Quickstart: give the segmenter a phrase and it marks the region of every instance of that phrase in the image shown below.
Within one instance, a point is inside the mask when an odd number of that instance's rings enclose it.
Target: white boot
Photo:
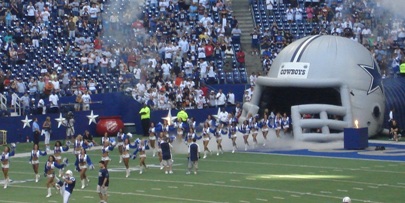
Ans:
[[[245,144],[245,150],[246,152],[248,148],[248,144]]]
[[[204,151],[204,155],[203,158],[204,160],[207,156],[207,151]]]
[[[120,155],[119,162],[120,163],[122,163],[123,157],[122,159],[122,155]]]
[[[130,169],[126,169],[126,178],[128,178],[130,174]]]
[[[35,182],[37,183],[39,180],[39,176],[40,178],[39,174],[35,174]]]
[[[141,166],[140,165],[140,170],[139,174],[142,174],[143,172],[143,168],[145,167]]]
[[[233,148],[232,153],[235,153],[236,147],[234,145]]]
[[[163,167],[163,162],[160,162],[160,170],[163,170],[164,166]]]
[[[51,192],[51,188],[46,188],[48,189],[48,193],[46,197],[48,198],[52,196]]]
[[[62,177],[63,173],[63,169],[59,169],[59,175],[57,176]]]
[[[156,153],[156,149],[154,147],[153,149],[153,157],[155,157]]]
[[[9,179],[10,178],[6,178],[5,181],[4,185],[4,189],[6,189],[8,187]]]
[[[83,189],[85,188],[85,181],[87,180],[83,179],[81,181],[81,186],[82,184],[81,189]]]

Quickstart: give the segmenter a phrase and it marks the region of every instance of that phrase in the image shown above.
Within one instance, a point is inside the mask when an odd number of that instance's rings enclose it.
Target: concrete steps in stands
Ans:
[[[241,46],[245,53],[245,58],[248,74],[251,74],[253,72],[262,72],[261,61],[260,56],[255,55],[251,55],[251,38],[250,33],[252,33],[255,26],[254,22],[248,1],[244,0],[232,0],[232,8],[233,12],[232,14],[238,21],[238,27],[242,30],[241,42]]]

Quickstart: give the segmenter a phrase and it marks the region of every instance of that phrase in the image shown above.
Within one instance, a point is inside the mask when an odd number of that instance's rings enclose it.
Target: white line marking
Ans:
[[[365,190],[363,188],[359,188],[355,187],[352,189],[357,190]]]
[[[275,196],[275,197],[272,198],[277,199],[284,199],[286,198],[280,197]]]
[[[136,190],[136,192],[140,193],[144,193],[146,191],[142,190]]]
[[[320,193],[327,194],[331,194],[333,192],[325,191],[320,191]]]
[[[83,196],[83,198],[93,199],[95,197],[91,196]]]
[[[251,203],[248,201],[241,200],[238,202],[245,203]]]
[[[215,183],[221,184],[225,184],[225,182],[223,181],[215,181]]]
[[[160,188],[151,188],[152,190],[156,190],[160,191],[162,189]]]
[[[261,201],[267,202],[269,200],[266,199],[256,198],[256,200]]]
[[[184,185],[184,186],[189,187],[193,187],[195,185],[185,184]]]
[[[289,196],[293,197],[297,197],[298,198],[302,196],[292,194],[292,195]]]
[[[168,186],[168,188],[175,189],[179,188],[176,186]]]
[[[337,189],[338,192],[348,192],[348,190],[345,190]]]
[[[12,200],[14,201],[0,200],[0,202],[9,203],[30,203],[28,202],[19,202]]]
[[[240,180],[231,179],[230,181],[233,182],[240,182]]]
[[[374,186],[369,186],[367,187],[375,189],[379,188],[380,187]]]

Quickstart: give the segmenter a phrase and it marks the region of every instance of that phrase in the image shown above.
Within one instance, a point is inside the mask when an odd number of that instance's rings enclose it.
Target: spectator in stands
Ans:
[[[238,64],[238,67],[245,67],[245,54],[242,48],[240,47],[236,54],[236,60]]]
[[[225,62],[224,71],[228,72],[231,71],[232,71],[233,64],[234,52],[232,48],[230,47],[232,46],[228,46],[225,51]]]
[[[251,55],[257,54],[256,55],[260,54],[259,53],[259,49],[260,43],[259,38],[260,40],[260,34],[258,30],[257,29],[253,29],[255,30],[250,34],[251,36],[251,50],[252,48]]]

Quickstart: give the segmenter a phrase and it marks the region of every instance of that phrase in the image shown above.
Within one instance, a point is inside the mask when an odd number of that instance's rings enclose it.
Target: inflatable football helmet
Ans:
[[[382,130],[385,107],[385,100],[379,67],[368,50],[360,44],[347,38],[328,35],[316,35],[297,40],[282,50],[273,63],[267,76],[258,77],[251,101],[244,103],[241,119],[245,118],[250,112],[253,116],[258,113],[262,115],[264,111],[286,113],[291,115],[294,137],[296,139],[308,141],[322,141],[343,140],[343,134],[344,128],[359,127],[367,127],[369,136],[373,136]]]

